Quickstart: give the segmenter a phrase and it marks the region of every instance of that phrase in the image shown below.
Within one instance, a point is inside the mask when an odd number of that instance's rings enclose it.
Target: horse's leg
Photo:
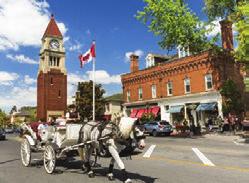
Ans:
[[[84,163],[86,168],[86,172],[87,172],[89,177],[92,178],[94,177],[94,173],[91,168],[90,161],[90,156],[92,155],[93,151],[93,147],[90,145],[88,145],[84,148],[86,149],[85,152],[85,163]]]
[[[84,166],[85,158],[85,152],[83,147],[79,147],[78,150],[78,154],[79,152],[80,159],[82,163],[82,167],[81,167],[84,172],[86,169],[85,164]]]
[[[107,176],[110,181],[114,180],[113,171],[115,160],[112,156],[109,167],[109,171],[107,175]]]
[[[120,169],[121,169],[122,173],[122,177],[124,182],[126,183],[130,183],[131,181],[128,177],[128,175],[125,169],[124,163],[123,162],[119,155],[119,154],[114,143],[114,141],[115,140],[111,139],[109,141],[108,149],[110,153],[115,160]]]

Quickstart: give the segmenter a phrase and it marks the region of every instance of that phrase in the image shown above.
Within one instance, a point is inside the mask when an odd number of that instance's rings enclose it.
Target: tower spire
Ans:
[[[52,36],[61,37],[62,39],[62,35],[54,18],[54,14],[51,14],[51,16],[50,21],[47,27],[43,36],[43,38],[47,36]]]

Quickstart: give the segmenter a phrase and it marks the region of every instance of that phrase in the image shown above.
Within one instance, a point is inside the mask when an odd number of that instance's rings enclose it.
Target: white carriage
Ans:
[[[68,124],[51,126],[51,125],[48,126],[41,131],[36,133],[34,129],[32,129],[30,125],[22,124],[22,128],[24,131],[23,139],[21,143],[21,147],[20,151],[22,164],[27,167],[31,165],[31,160],[32,152],[43,152],[43,161],[46,172],[50,174],[54,172],[56,165],[56,160],[62,158],[67,158],[67,153],[74,151],[78,152],[77,151],[78,147],[84,145],[78,143],[79,132],[82,124]]]

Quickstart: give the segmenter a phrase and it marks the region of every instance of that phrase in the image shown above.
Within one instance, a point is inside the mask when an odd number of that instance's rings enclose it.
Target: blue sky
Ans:
[[[96,52],[97,56],[96,67],[97,82],[102,83],[106,91],[106,96],[123,91],[122,90],[120,79],[120,74],[129,72],[129,63],[127,60],[128,53],[134,52],[140,55],[140,68],[144,68],[145,64],[145,56],[149,53],[168,54],[167,50],[161,50],[157,43],[159,38],[154,36],[142,23],[135,19],[135,15],[138,10],[142,10],[145,4],[142,0],[76,0],[72,1],[68,0],[49,0],[45,1],[31,0],[0,0],[0,104],[0,108],[7,111],[15,104],[19,107],[26,105],[36,106],[36,85],[41,37],[44,32],[50,17],[50,14],[53,13],[61,31],[65,37],[66,59],[66,65],[68,73],[68,101],[71,102],[71,97],[75,91],[75,85],[79,81],[88,80],[91,74],[92,64],[85,65],[83,69],[79,68],[78,54],[88,50],[92,40],[96,39]],[[191,9],[202,19],[206,19],[202,11],[203,0],[189,0],[188,2]]]

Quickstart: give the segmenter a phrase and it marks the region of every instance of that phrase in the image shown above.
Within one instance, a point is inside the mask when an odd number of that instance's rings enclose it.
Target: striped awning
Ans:
[[[137,109],[133,109],[130,115],[131,118],[135,118],[138,111]]]
[[[136,115],[136,118],[141,118],[144,113],[145,113],[145,109],[139,109]]]
[[[210,111],[214,110],[217,104],[218,103],[203,103],[199,104],[199,105],[196,109],[196,111]]]
[[[183,105],[180,105],[176,106],[171,106],[168,111],[170,113],[180,113],[182,109],[184,106]]]
[[[160,109],[160,107],[158,106],[153,107],[151,108],[151,112],[156,116],[157,116]]]

